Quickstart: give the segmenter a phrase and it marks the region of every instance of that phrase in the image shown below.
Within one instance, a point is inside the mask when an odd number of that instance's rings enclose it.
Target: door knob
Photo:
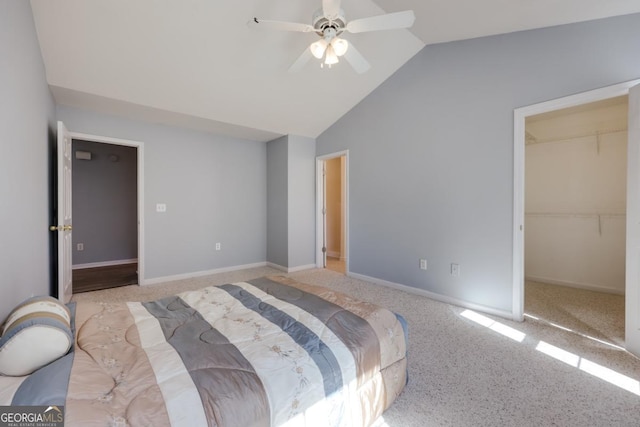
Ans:
[[[72,226],[70,225],[57,226],[53,225],[49,227],[50,232],[51,231],[68,231],[72,230]]]

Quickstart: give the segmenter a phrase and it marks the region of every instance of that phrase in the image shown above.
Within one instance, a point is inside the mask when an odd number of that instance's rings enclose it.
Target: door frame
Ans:
[[[344,174],[342,182],[342,196],[344,223],[344,242],[345,270],[345,274],[349,275],[350,270],[349,233],[350,235],[349,218],[349,150],[345,150],[316,157],[316,268],[324,268],[324,254],[322,250],[323,244],[323,235],[325,227],[323,211],[325,190],[325,178],[323,173],[324,161],[336,158],[344,157]]]
[[[88,134],[70,131],[71,140],[82,140],[92,142],[132,147],[137,148],[137,220],[138,224],[137,228],[138,232],[138,286],[144,285],[145,279],[144,232],[144,142]]]
[[[513,193],[513,258],[512,293],[513,297],[512,308],[512,320],[524,321],[524,212],[525,190],[525,121],[527,117],[552,111],[607,99],[628,94],[630,88],[640,83],[640,79],[629,81],[544,102],[514,109],[514,160]]]

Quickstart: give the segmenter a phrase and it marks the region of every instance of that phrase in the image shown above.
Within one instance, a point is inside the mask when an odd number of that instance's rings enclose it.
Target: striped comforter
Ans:
[[[147,303],[79,303],[76,308],[76,345],[73,353],[52,364],[63,385],[51,384],[45,368],[31,375],[45,381],[34,383],[33,378],[14,379],[4,397],[11,391],[15,404],[65,404],[65,426],[150,425],[243,427],[254,426],[370,426],[400,393],[406,382],[405,334],[397,316],[387,310],[320,287],[302,284],[283,278],[263,278],[246,282],[214,286]],[[65,385],[65,369],[70,378]]]

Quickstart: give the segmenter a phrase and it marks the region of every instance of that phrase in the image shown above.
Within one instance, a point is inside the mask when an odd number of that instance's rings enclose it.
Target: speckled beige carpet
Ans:
[[[578,308],[560,305],[557,293],[583,292],[578,290],[548,289],[543,285],[527,285],[525,306],[531,317],[521,323],[490,316],[478,316],[464,309],[348,277],[332,271],[314,269],[287,275],[300,281],[325,286],[389,308],[403,315],[409,323],[409,384],[380,421],[380,425],[392,427],[459,426],[640,426],[640,361],[619,347],[619,332],[609,332],[606,326],[589,325],[588,303]],[[131,286],[76,295],[73,300],[121,301],[149,300],[204,286],[245,280],[266,275],[283,274],[277,270],[265,267],[143,287]],[[609,296],[595,295],[597,302],[591,304],[598,309]],[[544,317],[563,313],[564,317],[549,320]],[[566,298],[576,301],[576,294]]]
[[[568,328],[577,333],[582,334],[620,346],[624,347],[625,303],[624,296],[571,288],[562,286],[527,281],[525,288],[525,307],[527,315]]]

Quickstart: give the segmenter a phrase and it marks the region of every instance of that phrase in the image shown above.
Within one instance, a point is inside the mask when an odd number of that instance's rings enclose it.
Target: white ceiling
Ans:
[[[412,29],[345,35],[371,63],[372,68],[363,75],[356,74],[345,61],[330,69],[321,69],[318,62],[310,62],[301,73],[292,74],[286,71],[309,44],[317,39],[316,34],[260,31],[248,28],[245,23],[254,16],[264,19],[311,23],[311,15],[321,4],[321,0],[245,0],[241,1],[195,0],[31,0],[35,23],[45,64],[48,82],[58,103],[137,119],[183,126],[259,141],[266,141],[285,134],[316,137],[359,102],[427,44],[469,38],[640,12],[639,0],[399,0],[342,0],[347,20],[407,9],[415,10],[417,19]]]

